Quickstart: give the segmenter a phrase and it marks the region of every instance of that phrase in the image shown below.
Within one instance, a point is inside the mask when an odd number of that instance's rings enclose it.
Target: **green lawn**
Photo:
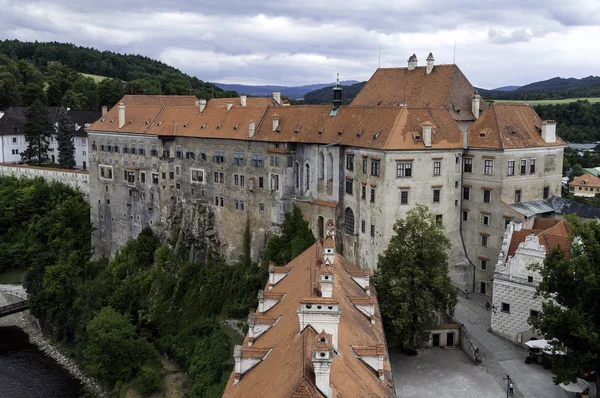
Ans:
[[[580,100],[587,100],[591,103],[600,102],[600,98],[572,98],[570,99],[560,99],[538,100],[494,100],[494,102],[503,103],[526,103],[532,105],[540,105],[561,104],[573,102]]]
[[[105,79],[109,78],[108,77],[97,75],[81,73],[81,75],[92,78],[97,83],[99,83]]]

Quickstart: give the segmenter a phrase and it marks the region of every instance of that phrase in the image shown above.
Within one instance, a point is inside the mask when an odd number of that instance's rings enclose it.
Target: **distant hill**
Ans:
[[[304,97],[304,104],[318,104],[331,103],[333,100],[333,84],[308,93]],[[366,84],[366,80],[365,82],[358,82],[354,84],[350,85],[342,85],[342,93],[343,103],[346,104],[350,103],[353,99],[364,86]]]
[[[254,96],[266,97],[271,96],[273,91],[281,91],[282,96],[286,96],[292,99],[301,99],[309,92],[333,85],[333,83],[323,84],[315,84],[299,86],[289,86],[267,85],[259,86],[235,84],[213,83],[219,88],[225,90],[233,90],[240,94],[244,94]],[[359,82],[357,81],[351,80],[341,82],[342,85],[351,85]]]
[[[514,91],[520,88],[522,86],[502,86],[504,87],[499,87],[491,90],[495,91]]]
[[[558,99],[593,97],[600,97],[600,77],[594,76],[591,76],[580,79],[572,78],[562,78],[558,77],[521,86],[514,90],[508,91],[503,87],[493,90],[477,89],[486,100],[535,100]]]

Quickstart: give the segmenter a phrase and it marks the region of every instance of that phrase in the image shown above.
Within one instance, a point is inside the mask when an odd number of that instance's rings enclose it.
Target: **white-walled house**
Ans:
[[[547,253],[560,246],[568,257],[570,253],[569,229],[566,222],[560,220],[539,218],[534,221],[533,229],[523,229],[521,223],[510,222],[506,230],[494,274],[494,286],[493,290],[491,327],[493,332],[516,343],[523,343],[533,338],[544,338],[531,330],[528,319],[537,316],[541,310],[543,301],[541,297],[534,297],[538,285],[541,280],[539,272],[529,269],[530,265],[537,263],[542,264]]]
[[[12,107],[0,113],[0,163],[11,163],[15,164],[22,163],[21,153],[27,149],[27,143],[25,139],[24,125],[26,121],[25,114],[28,108],[24,107]],[[75,135],[74,139],[76,168],[81,169],[87,169],[89,164],[88,159],[88,147],[86,127],[100,118],[102,112],[68,110],[67,114],[74,125],[75,129]],[[53,163],[58,163],[58,143],[56,134],[52,134],[50,138],[49,147],[49,161]],[[56,107],[48,108],[50,119],[54,125],[56,117],[60,108]]]

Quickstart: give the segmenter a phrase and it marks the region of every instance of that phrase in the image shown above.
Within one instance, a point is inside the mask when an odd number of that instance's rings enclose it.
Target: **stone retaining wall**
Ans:
[[[62,183],[78,189],[85,194],[87,199],[89,196],[89,175],[87,171],[77,170],[71,170],[30,166],[26,165],[4,164],[0,163],[0,175],[12,175],[18,178],[24,177],[28,178],[43,177],[47,182],[54,181]]]

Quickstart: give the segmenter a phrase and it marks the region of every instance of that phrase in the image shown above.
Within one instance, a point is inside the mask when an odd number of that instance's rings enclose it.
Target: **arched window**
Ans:
[[[329,180],[333,180],[333,157],[331,153],[329,153],[327,157],[327,179]]]
[[[305,184],[305,189],[307,192],[310,188],[310,167],[308,163],[307,163],[305,167],[306,167]]]
[[[299,189],[300,183],[299,167],[299,163],[297,161],[295,164],[295,171],[294,169],[295,175],[295,183],[296,189]]]
[[[325,158],[323,153],[321,152],[319,155],[318,171],[319,173],[319,180],[323,180],[325,177],[325,166],[324,162]]]
[[[352,209],[348,207],[345,211],[345,233],[348,235],[354,235],[354,215]]]

